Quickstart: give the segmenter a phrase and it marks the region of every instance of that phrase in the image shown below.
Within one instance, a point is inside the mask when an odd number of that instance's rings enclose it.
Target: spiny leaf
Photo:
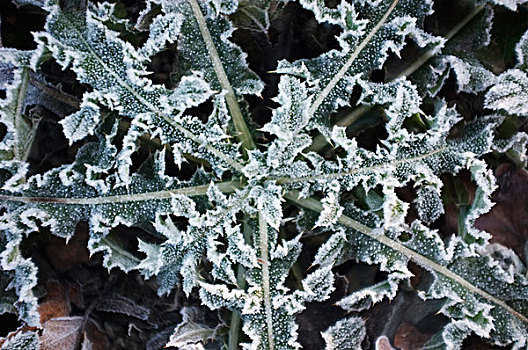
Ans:
[[[416,19],[431,13],[431,1],[408,2],[407,0],[377,1],[373,3],[365,2],[352,5],[344,1],[339,4],[338,8],[332,9],[327,8],[319,2],[306,0],[300,2],[304,7],[313,11],[318,22],[327,22],[338,25],[344,30],[338,38],[342,50],[333,50],[314,59],[308,60],[302,60],[292,63],[284,61],[279,62],[277,72],[291,74],[305,78],[314,88],[314,98],[307,113],[310,117],[310,128],[317,128],[328,137],[329,133],[329,115],[340,106],[347,105],[353,88],[365,72],[381,67],[387,58],[389,49],[397,54],[403,48],[405,37],[409,35],[417,35],[421,31],[416,26]]]

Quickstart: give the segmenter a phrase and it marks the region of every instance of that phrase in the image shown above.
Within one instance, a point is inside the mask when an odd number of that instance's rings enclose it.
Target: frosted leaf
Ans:
[[[465,60],[455,56],[446,56],[445,58],[456,75],[458,86],[458,90],[470,93],[477,93],[484,90],[498,81],[498,79],[490,70],[486,68],[479,62],[473,59],[465,59]]]
[[[369,306],[374,301],[386,296],[394,295],[398,282],[411,276],[406,269],[405,259],[398,264],[390,263],[402,251],[409,249],[406,254],[427,270],[431,271],[435,278],[433,284],[425,291],[419,293],[423,299],[447,299],[441,311],[449,317],[450,321],[439,336],[443,342],[455,349],[459,348],[463,339],[473,332],[482,337],[490,338],[495,344],[503,346],[513,344],[516,349],[525,345],[528,333],[524,324],[524,316],[518,312],[526,308],[528,282],[525,277],[517,274],[512,269],[504,270],[499,263],[485,256],[480,256],[471,250],[469,245],[465,243],[458,237],[453,237],[446,245],[438,233],[415,221],[411,226],[410,231],[411,239],[403,243],[398,242],[397,236],[390,232],[383,233],[371,228],[373,224],[357,216],[351,219],[352,212],[346,212],[347,218],[344,222],[349,228],[348,244],[351,251],[355,252],[360,260],[369,263],[377,261],[382,263],[381,268],[389,272],[389,280],[356,292],[338,303],[348,310],[361,310]],[[358,247],[359,242],[370,245],[373,249],[365,245]],[[385,242],[376,246],[375,242]],[[360,233],[356,237],[354,231]],[[376,238],[383,234],[384,238]]]
[[[103,254],[103,261],[102,265],[109,270],[117,268],[125,272],[128,272],[136,268],[139,263],[140,259],[123,247],[120,242],[118,237],[111,233],[104,238],[96,239],[92,239],[89,243],[89,249],[91,253],[102,252]]]
[[[526,272],[526,268],[523,263],[513,250],[502,245],[498,243],[493,243],[486,246],[480,253],[483,255],[488,256],[497,261],[502,269],[511,275],[518,274],[522,275]]]
[[[528,134],[523,132],[519,132],[508,139],[504,139],[496,140],[493,146],[494,150],[501,152],[511,151],[519,160],[522,164],[526,164],[527,159],[528,155],[527,149],[528,141]]]
[[[144,242],[138,239],[138,250],[148,256],[140,262],[135,268],[141,271],[143,275],[147,278],[149,278],[158,274],[163,263],[161,256],[161,248],[157,245]]]
[[[418,87],[419,91],[434,96],[438,93],[443,86],[452,68],[459,90],[473,93],[484,90],[498,79],[480,61],[479,50],[485,47],[490,43],[491,37],[492,21],[494,16],[494,12],[492,6],[486,6],[485,8],[474,15],[469,23],[460,28],[456,35],[448,40],[442,49],[442,53],[434,56],[425,64],[420,67],[417,71],[411,74],[410,78]]]
[[[95,188],[84,182],[85,163],[83,159],[85,153],[81,150],[78,155],[78,161],[70,167],[57,168],[43,175],[39,175],[29,179],[25,189],[19,194],[20,204],[15,200],[8,208],[9,215],[2,219],[7,227],[16,227],[18,222],[22,222],[24,226],[36,229],[36,222],[49,227],[53,233],[66,238],[72,237],[77,221],[89,221],[90,231],[89,248],[92,253],[100,251],[105,253],[105,265],[110,268],[116,266],[126,270],[134,269],[139,262],[136,257],[123,249],[115,238],[107,237],[113,227],[120,225],[132,226],[154,219],[155,214],[169,214],[178,208],[176,204],[189,203],[186,213],[192,218],[195,214],[191,204],[183,195],[185,186],[202,186],[209,181],[206,177],[200,181],[196,178],[186,183],[168,179],[163,173],[164,170],[162,152],[145,163],[137,174],[131,177],[129,188],[108,186],[109,190],[105,192],[98,192],[101,188]],[[39,196],[40,200],[21,205],[26,197]],[[196,194],[205,195],[205,186]],[[111,183],[116,178],[110,177],[106,180]],[[69,175],[62,174],[64,170],[69,170]],[[166,271],[160,268],[160,274]],[[92,144],[84,146],[91,148]]]
[[[208,84],[198,75],[191,76],[183,76],[176,88],[172,90],[169,96],[161,100],[161,104],[164,109],[165,113],[169,114],[175,111],[183,111],[188,108],[197,106],[209,98],[213,93]]]
[[[306,148],[312,144],[312,140],[307,134],[298,134],[291,141],[275,140],[270,146],[268,150],[268,156],[266,160],[268,166],[274,169],[276,174],[288,174],[289,172],[288,165],[291,165],[296,157]]]
[[[150,26],[149,36],[146,42],[140,49],[138,53],[142,60],[147,60],[164,48],[167,43],[173,43],[180,31],[183,20],[183,16],[177,13],[170,13],[165,15],[158,15],[152,22]]]
[[[526,4],[527,0],[489,0],[493,3],[499,5],[501,5],[513,11],[517,10],[518,5]]]
[[[85,95],[84,100],[79,111],[61,120],[60,123],[63,127],[64,134],[69,141],[70,145],[74,142],[80,140],[89,135],[93,134],[96,127],[100,120],[100,110],[97,105],[89,101],[87,95]]]
[[[218,248],[223,244],[211,238],[209,238],[207,243],[206,254],[207,258],[213,265],[211,273],[214,279],[219,280],[226,283],[235,285],[237,284],[235,273],[233,269],[232,263],[229,259],[227,254],[223,253],[220,253]]]
[[[320,333],[325,341],[325,350],[338,350],[342,349],[353,350],[358,350],[362,349],[361,344],[366,334],[365,322],[360,317],[352,317],[339,321],[330,327],[325,331]]]
[[[340,263],[343,258],[344,252],[344,248],[346,244],[346,236],[344,230],[339,230],[331,236],[318,250],[316,255],[314,259],[314,264],[324,266],[332,264],[336,264]]]
[[[524,34],[521,38],[517,44],[515,49],[516,53],[517,61],[516,67],[525,71],[525,72],[528,71],[528,31],[524,33]]]
[[[398,289],[398,283],[402,280],[394,274],[391,274],[388,280],[383,281],[373,285],[354,292],[338,301],[336,304],[348,312],[352,311],[359,312],[369,308],[374,304],[382,300],[387,296],[390,300],[395,296]]]
[[[379,264],[382,271],[392,271],[395,277],[399,279],[407,278],[412,275],[407,268],[408,258],[403,254],[395,251],[379,242],[374,238],[366,236],[357,228],[348,228],[346,232],[346,240],[345,251],[349,259],[353,259],[371,264]],[[381,229],[382,222],[377,215],[364,212],[350,204],[345,208],[344,215],[345,215],[368,227],[376,229]]]
[[[330,136],[332,141],[337,145],[341,147],[349,154],[353,154],[358,152],[358,148],[356,140],[348,138],[346,134],[346,128],[341,126],[336,126],[332,127],[332,132]]]
[[[288,76],[282,76],[279,82],[279,95],[273,99],[273,100],[281,105],[273,111],[271,121],[263,126],[262,130],[278,136],[279,138],[290,142],[307,124],[309,120],[309,116],[307,112],[313,97],[308,95],[308,90],[305,83],[294,77]]]
[[[238,262],[244,266],[250,268],[258,266],[258,262],[256,253],[252,246],[246,242],[241,231],[240,230],[240,226],[233,227],[235,228],[230,227],[226,229],[226,235],[229,243],[227,248],[227,252],[233,261]]]
[[[339,204],[340,196],[340,185],[338,181],[334,181],[328,184],[328,190],[326,191],[326,195],[321,202],[323,205],[323,210],[320,215],[314,227],[327,227],[332,225],[336,223],[338,219],[341,215],[343,211],[343,207]]]
[[[256,74],[250,71],[246,62],[246,54],[241,51],[239,47],[233,44],[229,39],[233,30],[232,24],[221,14],[232,13],[237,7],[239,2],[231,0],[217,0],[206,2],[196,2],[201,6],[201,10],[206,16],[206,24],[209,29],[212,43],[207,42],[204,38],[189,2],[185,0],[160,1],[165,13],[177,13],[182,14],[184,18],[178,38],[178,49],[186,64],[185,70],[203,72],[205,80],[209,83],[213,90],[220,92],[225,88],[220,80],[218,73],[220,69],[224,71],[228,81],[237,95],[248,94],[259,95],[264,86]],[[210,55],[215,55],[210,49],[210,44],[214,45],[219,62],[212,59]],[[222,67],[217,66],[222,63]]]
[[[140,249],[147,254],[147,257],[140,262],[135,268],[139,270],[148,278],[155,275],[159,283],[158,294],[161,295],[170,293],[181,281],[182,283],[184,292],[188,295],[197,284],[198,282],[196,274],[197,263],[206,253],[206,243],[204,240],[207,232],[202,227],[190,226],[184,231],[179,231],[169,219],[163,221],[157,218],[156,223],[156,228],[166,235],[169,239],[162,244],[158,245],[140,243]],[[219,263],[223,260],[219,258]]]
[[[528,75],[524,72],[518,69],[511,69],[499,76],[498,83],[491,88],[486,95],[485,106],[488,108],[496,110],[504,110],[510,114],[515,114],[520,116],[524,116],[528,115],[528,108],[525,102],[528,98]]]
[[[268,132],[277,136],[278,138],[272,142],[269,148],[266,162],[269,167],[279,169],[292,163],[294,159],[300,152],[311,144],[311,138],[307,135],[301,132],[308,123],[309,119],[308,109],[310,105],[312,97],[308,95],[308,90],[305,83],[301,83],[299,79],[289,76],[283,76],[279,83],[279,94],[274,100],[282,105],[273,112],[271,121],[263,126],[262,130]]]
[[[33,5],[39,7],[44,7],[44,5],[46,1],[44,0],[16,0],[14,3],[18,5]]]
[[[510,114],[521,116],[528,116],[528,109],[525,102],[528,98],[527,90],[528,86],[528,43],[528,31],[521,38],[516,47],[517,64],[514,69],[508,70],[500,75],[497,82],[487,93],[485,99],[485,107],[496,110],[503,110]]]
[[[343,28],[361,33],[365,30],[365,28],[369,21],[365,19],[361,20],[357,18],[358,16],[354,6],[344,1],[341,1],[336,8],[327,8],[323,2],[316,0],[302,0],[301,4],[304,8],[313,12],[318,22],[326,22],[338,25]]]
[[[209,0],[209,3],[215,12],[215,15],[223,14],[227,14],[228,15],[232,14],[237,10],[238,6],[238,0]]]
[[[491,170],[487,168],[484,161],[475,159],[469,159],[467,162],[467,166],[471,172],[473,179],[480,186],[476,189],[474,199],[469,210],[461,224],[462,237],[467,241],[487,242],[491,236],[488,233],[477,229],[475,226],[475,221],[482,215],[486,213],[492,208],[493,204],[491,200],[491,194],[495,191],[497,187],[495,179]]]
[[[198,216],[199,214],[195,208],[195,202],[189,197],[182,194],[176,193],[171,196],[171,206],[172,210],[171,214],[177,216],[181,216],[186,217],[190,219]]]
[[[2,84],[1,89],[5,91],[5,98],[0,99],[0,122],[6,129],[5,134],[0,142],[0,160],[4,161],[13,159],[21,161],[26,161],[36,129],[38,125],[38,121],[27,118],[24,113],[27,106],[36,101],[31,101],[31,94],[33,89],[30,83],[30,62],[33,52],[4,48],[0,48],[0,67],[2,74],[0,83]]]
[[[415,200],[416,205],[418,210],[418,214],[421,220],[427,223],[432,223],[441,216],[444,212],[444,207],[441,199],[437,190],[429,186],[419,188],[417,192],[417,196]]]
[[[212,284],[200,282],[200,297],[203,303],[213,310],[223,307],[227,307],[231,309],[236,308],[234,307],[241,308],[244,304],[245,294],[242,290],[238,289],[230,289],[224,284]]]
[[[331,270],[334,265],[329,265],[322,267],[311,273],[302,281],[303,289],[305,293],[304,299],[309,302],[315,301],[320,302],[325,300],[329,298],[330,294],[334,291],[334,278],[333,274]]]
[[[215,303],[214,305],[224,305],[231,309],[238,310],[244,323],[243,330],[250,338],[253,343],[241,345],[247,348],[267,348],[272,341],[276,349],[298,349],[300,345],[296,341],[298,327],[295,323],[295,314],[303,310],[304,299],[300,292],[290,293],[288,288],[284,284],[291,268],[300,253],[300,234],[296,239],[285,241],[270,253],[271,258],[268,263],[270,298],[269,302],[264,298],[263,273],[261,265],[267,263],[260,260],[257,267],[246,271],[246,279],[248,286],[244,296],[239,303],[234,301],[227,287],[218,287],[213,301],[211,297],[211,288],[207,287],[207,298]],[[270,248],[276,246],[276,230],[268,226],[269,243]],[[257,234],[259,231],[258,224],[254,220],[250,220],[245,224],[254,229],[254,240],[260,240]],[[259,250],[258,244],[255,250]]]
[[[239,10],[230,16],[236,28],[243,28],[259,32],[267,32],[270,25],[270,16],[268,13],[272,4],[269,0],[256,1],[254,0],[239,0]]]
[[[431,2],[426,0],[417,2],[401,1],[397,2],[387,1],[378,1],[376,5],[372,4],[362,3],[351,5],[343,0],[336,9],[329,9],[320,1],[302,1],[301,4],[308,9],[313,11],[318,21],[340,25],[344,29],[338,38],[341,50],[333,50],[311,60],[301,60],[291,63],[280,60],[277,71],[281,73],[296,75],[306,78],[308,83],[313,86],[314,99],[308,110],[310,121],[308,128],[317,128],[324,134],[329,135],[329,115],[336,109],[341,106],[347,105],[353,88],[362,77],[364,73],[382,66],[388,55],[389,50],[398,53],[405,44],[405,37],[413,33],[412,29],[416,19],[431,13]]]
[[[6,226],[0,222],[2,250],[0,254],[0,261],[2,269],[2,279],[4,278],[3,273],[7,274],[6,279],[9,283],[6,287],[4,293],[8,290],[14,290],[17,296],[14,306],[18,315],[19,319],[32,326],[40,326],[40,318],[37,299],[33,292],[33,288],[37,286],[37,267],[30,259],[23,257],[19,246],[22,240],[22,234],[10,231]]]
[[[386,112],[389,119],[386,128],[389,134],[388,138],[390,139],[401,130],[404,120],[412,115],[420,112],[419,105],[420,107],[421,99],[415,86],[409,81],[404,79],[399,79],[392,82],[383,84],[377,83],[372,83],[365,81],[360,81],[359,84],[363,89],[360,102],[367,105],[388,105]]]
[[[37,332],[27,331],[29,332],[20,332],[12,337],[7,339],[3,344],[1,348],[3,350],[40,350],[40,342],[39,337]]]
[[[264,187],[256,186],[251,189],[250,196],[255,200],[257,209],[263,214],[267,223],[276,230],[278,231],[282,217],[282,204],[281,206],[282,198],[282,187],[271,184],[268,184]]]
[[[182,322],[178,324],[165,347],[176,347],[180,349],[196,350],[203,349],[203,344],[207,343],[208,340],[213,339],[216,333],[216,329],[210,327],[199,322],[197,311],[192,308],[184,307],[180,312],[182,315]]]
[[[384,186],[383,190],[385,197],[383,208],[384,228],[387,229],[399,227],[403,226],[404,222],[409,206],[409,204],[399,199],[394,191],[394,188],[389,184]]]
[[[132,119],[132,126],[124,139],[123,150],[119,156],[120,178],[127,185],[129,180],[130,154],[136,150],[135,141],[144,134],[150,133],[152,137],[159,137],[164,144],[180,143],[179,152],[193,154],[216,164],[215,170],[220,172],[234,165],[233,160],[237,158],[237,146],[224,141],[228,136],[212,120],[210,125],[205,125],[196,118],[182,117],[184,110],[198,105],[210,97],[213,93],[199,74],[188,73],[174,90],[169,90],[160,85],[154,85],[147,77],[146,64],[144,55],[162,49],[168,38],[163,39],[157,44],[148,39],[143,53],[120,39],[117,33],[106,28],[95,7],[89,6],[85,13],[63,13],[57,4],[51,3],[47,8],[50,14],[47,19],[47,32],[35,34],[40,50],[48,49],[60,65],[66,67],[70,65],[80,82],[91,85],[94,91],[88,94],[90,101],[117,111],[122,115]],[[153,22],[154,29],[167,23],[174,33],[178,32],[180,16],[169,13],[165,19],[159,17]]]
[[[522,348],[526,343],[528,334],[521,321],[501,306],[494,305],[480,297],[470,293],[462,286],[448,279],[441,275],[437,275],[434,283],[424,296],[438,298],[447,297],[448,301],[442,309],[442,313],[461,321],[456,321],[446,327],[442,333],[441,338],[447,344],[453,343],[460,344],[462,338],[474,332],[480,336],[490,337],[494,344],[505,346],[513,343],[515,348]],[[500,268],[497,263],[485,258],[454,259],[449,268],[474,286],[483,290],[506,301],[505,305],[525,305],[528,285],[524,277],[510,275]],[[453,347],[458,349],[458,344]],[[459,334],[463,330],[463,335]]]

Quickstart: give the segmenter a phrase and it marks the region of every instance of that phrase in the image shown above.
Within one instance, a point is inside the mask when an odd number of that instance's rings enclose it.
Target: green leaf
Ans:
[[[326,8],[322,2],[310,0],[300,1],[304,7],[314,12],[316,19],[320,22],[326,22],[340,26],[343,30],[338,39],[342,50],[333,50],[318,57],[310,60],[302,60],[292,63],[280,60],[277,72],[295,75],[305,79],[313,86],[314,96],[307,113],[310,118],[310,128],[318,128],[325,136],[329,137],[329,115],[339,107],[347,105],[354,86],[363,78],[365,73],[382,66],[386,59],[390,50],[398,54],[404,45],[406,36],[420,35],[420,31],[416,25],[416,18],[421,18],[431,12],[431,1],[410,2],[403,0],[364,2],[353,5],[343,1],[334,9]]]
[[[350,349],[350,350],[357,349],[361,349],[361,344],[366,334],[365,323],[360,317],[352,317],[339,321],[325,331],[321,333],[326,345],[325,350]]]

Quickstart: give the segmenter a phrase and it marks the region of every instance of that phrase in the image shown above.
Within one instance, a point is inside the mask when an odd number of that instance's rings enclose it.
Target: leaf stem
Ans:
[[[16,103],[14,111],[14,116],[13,121],[16,131],[20,131],[25,129],[24,127],[20,126],[23,111],[24,103],[28,86],[30,67],[21,67],[20,80],[21,78],[20,87],[17,96]],[[14,158],[25,161],[27,157],[29,150],[25,142],[24,143],[26,150],[22,147],[19,133],[17,133],[17,140],[14,151],[15,151]]]
[[[413,261],[423,267],[441,274],[459,284],[471,292],[480,296],[488,300],[501,307],[514,316],[523,322],[528,323],[528,318],[517,311],[503,301],[475,286],[460,276],[456,274],[444,266],[437,263],[396,241],[391,239],[383,234],[375,234],[371,228],[360,223],[345,215],[341,215],[338,219],[339,223],[370,237],[408,257]],[[286,193],[285,197],[300,206],[318,212],[322,212],[323,208],[319,200],[312,198],[300,199],[298,190]]]
[[[435,47],[427,51],[423,54],[407,68],[394,77],[391,81],[398,79],[402,77],[406,77],[412,74],[424,64],[437,53],[439,48]],[[469,14],[465,17],[447,33],[445,37],[447,42],[451,39],[468,23],[479,13],[487,6],[483,4],[478,6]]]
[[[210,56],[213,68],[217,76],[222,89],[226,91],[225,98],[232,117],[235,128],[238,134],[235,136],[242,142],[242,146],[249,150],[253,149],[256,147],[250,132],[244,119],[234,91],[230,83],[208,27],[206,21],[196,0],[188,0],[192,8],[194,16],[196,20]]]
[[[414,157],[402,159],[398,159],[382,163],[367,167],[356,168],[351,170],[338,173],[333,173],[310,176],[292,178],[284,177],[277,179],[276,183],[280,185],[283,184],[287,184],[325,179],[326,180],[368,172],[374,171],[388,167],[393,167],[409,163],[421,161],[434,156],[445,151],[449,149],[449,147],[442,147],[429,152]]]
[[[155,200],[170,199],[173,194],[182,194],[188,196],[197,196],[206,194],[209,185],[202,185],[200,186],[186,187],[169,190],[141,193],[94,197],[76,198],[50,197],[11,196],[7,195],[0,195],[0,201],[4,201],[28,203],[49,203],[69,205],[95,205],[115,203],[132,202]],[[224,193],[231,193],[240,187],[240,181],[234,181],[214,183]]]
[[[231,315],[231,319],[229,332],[228,337],[228,349],[231,350],[238,350],[239,348],[239,340],[240,326],[241,320],[239,315],[237,311],[232,311]],[[237,281],[239,277],[240,266],[242,265],[239,265],[239,269],[237,272]]]
[[[240,171],[243,166],[238,162],[208,144],[204,144],[202,140],[193,133],[178,123],[162,111],[156,106],[151,103],[142,96],[117,73],[111,69],[107,64],[90,45],[83,35],[75,25],[75,23],[70,21],[70,26],[76,31],[80,41],[82,42],[90,53],[95,59],[117,82],[120,86],[130,92],[132,96],[153,112],[161,117],[169,124],[181,132],[192,141],[202,145],[217,157],[221,159],[238,171]]]
[[[240,341],[239,337],[240,329],[240,316],[237,311],[232,311],[231,317],[231,321],[229,333],[229,350],[238,350]],[[247,285],[245,277],[246,269],[242,264],[238,264],[237,269],[237,280],[238,288],[245,290]],[[250,216],[247,214],[245,214],[243,224],[243,234],[245,242],[248,243],[250,240],[253,232],[251,227],[249,224]]]
[[[269,260],[268,241],[268,227],[263,214],[259,211],[259,234],[261,259],[262,275],[263,301],[264,301],[265,315],[268,339],[268,346],[269,350],[274,350],[273,328],[272,309],[271,302],[269,266],[270,264]]]
[[[345,75],[349,69],[352,64],[356,59],[362,51],[368,44],[376,34],[383,25],[396,6],[400,0],[394,0],[377,24],[372,28],[367,36],[357,47],[352,54],[347,60],[337,73],[325,87],[321,93],[317,97],[313,104],[310,107],[307,113],[311,116],[315,114],[315,113],[319,107],[339,82]]]
[[[402,77],[407,77],[416,71],[438,52],[438,46],[427,51],[422,55],[408,67],[388,81],[393,81]],[[369,105],[360,105],[347,115],[336,122],[336,125],[347,127],[356,121],[365,113],[373,107]],[[445,37],[448,42],[451,39],[481,11],[487,6],[483,4],[478,6],[469,14],[465,17],[447,33]],[[311,146],[306,149],[306,151],[318,151],[324,148],[328,143],[325,136],[319,133],[314,139]]]

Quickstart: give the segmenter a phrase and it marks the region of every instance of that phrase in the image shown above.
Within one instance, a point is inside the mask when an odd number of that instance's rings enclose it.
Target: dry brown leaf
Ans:
[[[421,332],[415,327],[408,323],[402,323],[398,328],[394,337],[394,345],[402,350],[416,350],[421,349],[426,342],[432,337],[432,334],[425,334]]]
[[[105,335],[101,330],[95,321],[89,320],[86,325],[84,334],[84,338],[82,346],[82,350],[104,350],[108,349],[108,341]]]
[[[41,350],[77,350],[81,342],[83,333],[84,317],[75,316],[73,317],[62,317],[51,319],[43,324],[43,332],[41,338]]]
[[[118,313],[137,318],[143,320],[147,320],[150,314],[150,310],[137,304],[132,300],[121,295],[113,293],[109,295],[101,297],[99,299],[95,306],[96,310],[115,313]]]
[[[47,281],[47,293],[41,302],[38,308],[40,316],[40,320],[42,324],[49,320],[53,318],[63,317],[68,316],[71,310],[68,294],[63,286],[57,281]]]

